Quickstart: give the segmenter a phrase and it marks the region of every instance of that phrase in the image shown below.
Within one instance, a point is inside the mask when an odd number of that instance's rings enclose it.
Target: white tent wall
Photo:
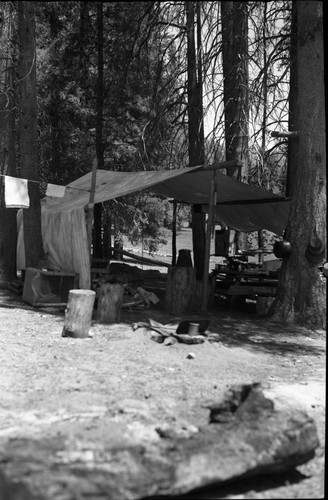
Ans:
[[[82,289],[90,289],[91,285],[90,270],[90,255],[88,246],[85,213],[83,208],[76,208],[68,211],[52,213],[42,211],[42,229],[43,247],[48,261],[50,265],[64,272],[79,274],[79,287]],[[25,252],[23,234],[23,225],[22,208],[17,215],[18,234],[17,249],[17,269],[25,269]]]
[[[85,215],[84,208],[76,208],[69,211],[56,213],[42,213],[42,233],[44,249],[49,263],[63,271],[79,273],[79,287],[82,289],[90,289],[91,285],[90,270],[90,253],[88,243]]]

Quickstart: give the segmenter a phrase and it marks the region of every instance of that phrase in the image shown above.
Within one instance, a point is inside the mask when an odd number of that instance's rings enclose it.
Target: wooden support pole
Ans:
[[[172,226],[172,266],[175,266],[176,264],[177,252],[176,243],[177,223],[177,201],[173,199],[173,207]]]
[[[74,289],[69,291],[68,303],[65,312],[65,319],[62,333],[62,337],[85,338],[89,336],[89,329],[91,325],[92,314],[96,294],[93,290],[78,289]]]
[[[214,213],[215,191],[215,183],[214,179],[211,183],[210,195],[209,206],[209,212],[207,222],[206,238],[205,249],[204,270],[203,277],[203,292],[201,309],[202,313],[207,311],[208,299],[208,286],[209,272],[210,250],[211,237],[213,221]]]

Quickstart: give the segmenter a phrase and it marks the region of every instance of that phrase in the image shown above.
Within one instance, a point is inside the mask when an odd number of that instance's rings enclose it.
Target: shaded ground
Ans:
[[[208,331],[219,334],[219,342],[207,342],[197,345],[175,344],[168,347],[150,340],[150,331],[143,329],[132,330],[131,323],[151,318],[164,323],[174,322],[180,320],[163,312],[163,301],[156,306],[138,311],[124,310],[121,324],[103,325],[93,321],[89,339],[61,338],[65,312],[34,309],[21,301],[16,295],[2,291],[0,295],[0,365],[0,439],[2,444],[16,437],[29,437],[47,433],[51,422],[51,435],[57,434],[65,438],[72,438],[69,422],[75,421],[74,436],[90,434],[93,440],[101,439],[106,429],[97,427],[97,416],[108,414],[126,422],[149,421],[164,425],[173,421],[182,428],[203,425],[208,421],[208,412],[203,405],[217,400],[230,384],[260,382],[278,407],[303,407],[316,423],[321,444],[314,459],[287,476],[259,478],[221,488],[192,493],[185,498],[246,498],[324,498],[325,392],[325,331],[312,332],[301,328],[286,328],[256,317],[252,312],[226,310],[217,304],[207,315],[211,322]],[[84,422],[90,415],[94,417],[92,429],[85,427]],[[192,359],[187,358],[190,351],[196,356]]]

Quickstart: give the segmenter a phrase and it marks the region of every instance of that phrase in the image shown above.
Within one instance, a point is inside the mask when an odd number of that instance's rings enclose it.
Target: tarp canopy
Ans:
[[[290,202],[279,196],[238,181],[226,175],[199,167],[190,167],[180,169],[165,171],[122,172],[102,170],[97,170],[94,202],[98,203],[117,198],[142,190],[147,189],[154,193],[186,203],[202,205],[203,210],[208,210],[211,190],[211,181],[216,179],[217,202],[215,209],[216,221],[237,230],[246,232],[267,229],[279,235],[283,233],[288,221]],[[92,175],[90,172],[66,186],[64,198],[46,197],[41,200],[42,214],[42,228],[43,246],[50,264],[64,271],[79,273],[79,288],[90,288],[90,251],[88,244],[84,208],[89,204]],[[18,255],[22,255],[22,249],[18,247]]]
[[[205,169],[201,167],[192,167],[173,170],[160,171],[124,172],[97,170],[95,194],[95,203],[111,200],[140,190],[147,189],[157,194],[183,202],[193,204],[199,204],[207,207],[209,202],[211,182],[214,178],[214,171]],[[281,235],[286,227],[289,213],[290,202],[282,197],[250,185],[240,182],[233,178],[215,171],[217,197],[216,214],[217,220],[234,229],[246,232],[265,229]],[[91,172],[67,185],[64,198],[45,197],[42,201],[42,208],[43,212],[53,213],[66,211],[85,206],[89,203],[92,172]]]

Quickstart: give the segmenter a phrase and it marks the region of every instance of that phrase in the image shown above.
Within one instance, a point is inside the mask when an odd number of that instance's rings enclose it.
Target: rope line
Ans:
[[[29,182],[41,185],[47,184],[51,184],[56,185],[53,183],[49,183],[45,181],[39,181],[27,179],[23,179],[26,180]],[[70,189],[79,191],[90,192],[90,189],[78,188],[69,186],[65,186],[64,185],[65,189]],[[20,177],[11,176],[7,174],[1,174],[0,172],[0,176],[3,177],[11,177],[24,180]]]

